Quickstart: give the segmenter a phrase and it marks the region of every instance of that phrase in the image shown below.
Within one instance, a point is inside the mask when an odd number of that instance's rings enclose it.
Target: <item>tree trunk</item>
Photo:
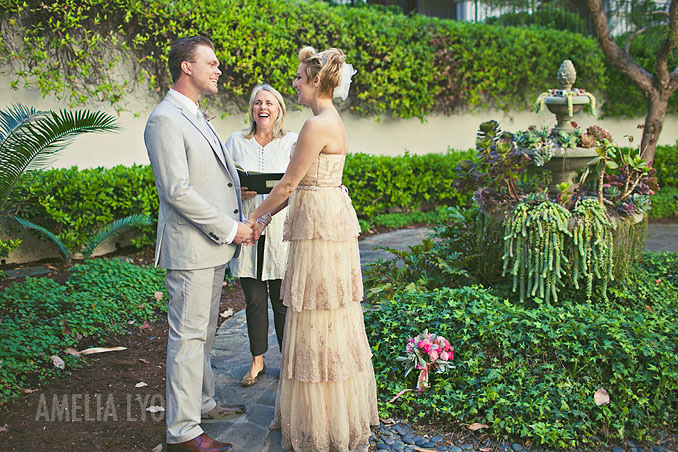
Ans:
[[[606,16],[604,12],[601,0],[586,0],[599,44],[607,60],[618,70],[637,85],[644,94],[648,101],[648,110],[645,121],[641,143],[641,151],[643,151],[643,159],[648,162],[653,161],[657,142],[661,133],[666,114],[669,98],[678,88],[678,68],[669,74],[668,65],[668,58],[678,41],[678,9],[677,0],[671,0],[669,11],[669,24],[667,36],[658,49],[655,62],[656,76],[652,74],[636,62],[627,51],[618,46],[611,34]]]
[[[640,148],[643,160],[649,162],[653,162],[658,138],[662,130],[669,99],[672,92],[666,89],[661,92],[654,92],[649,96],[648,103],[648,109],[645,121]]]

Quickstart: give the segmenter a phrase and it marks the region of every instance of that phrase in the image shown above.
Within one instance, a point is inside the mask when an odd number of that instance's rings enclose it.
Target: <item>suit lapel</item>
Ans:
[[[180,110],[183,116],[187,118],[192,125],[202,134],[223,166],[227,169],[231,175],[234,174],[230,169],[225,160],[221,143],[214,129],[208,130],[201,126],[197,117],[184,109],[181,104],[175,102],[171,93],[167,93],[165,99],[171,102],[174,106]],[[208,127],[211,128],[211,126],[208,122]]]

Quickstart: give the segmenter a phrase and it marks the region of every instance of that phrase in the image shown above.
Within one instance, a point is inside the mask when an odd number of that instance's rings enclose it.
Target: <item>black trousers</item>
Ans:
[[[257,278],[240,278],[241,285],[245,296],[246,306],[246,318],[251,352],[253,356],[263,355],[268,349],[268,299],[270,294],[274,317],[274,325],[279,346],[281,349],[287,307],[282,304],[280,293],[282,280],[278,279],[274,280],[262,281],[263,260],[265,236],[260,236],[257,245]]]

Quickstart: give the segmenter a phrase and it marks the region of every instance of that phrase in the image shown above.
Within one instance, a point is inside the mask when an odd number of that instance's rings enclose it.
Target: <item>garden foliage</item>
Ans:
[[[349,61],[358,69],[347,105],[350,110],[360,115],[391,115],[405,118],[492,106],[502,109],[529,108],[535,96],[546,87],[554,85],[555,70],[565,58],[573,60],[579,75],[579,85],[604,100],[603,113],[645,115],[645,101],[627,95],[634,86],[607,66],[594,37],[559,30],[463,23],[420,16],[409,16],[374,7],[333,7],[321,1],[270,0],[196,2],[192,0],[94,0],[47,3],[36,0],[0,0],[2,23],[0,61],[9,64],[16,76],[13,87],[26,83],[36,86],[44,93],[57,93],[75,106],[89,101],[104,101],[125,110],[131,92],[141,85],[160,95],[170,85],[166,62],[170,43],[179,36],[202,34],[213,37],[223,70],[220,95],[211,100],[226,112],[245,105],[252,86],[265,81],[273,85],[291,100],[294,96],[291,84],[297,64],[296,53],[304,44],[322,48],[333,46],[346,50]],[[623,104],[623,111],[613,109]]]
[[[166,293],[164,285],[165,270],[139,266],[116,259],[104,260],[89,260],[72,268],[68,281],[63,285],[47,277],[33,278],[29,277],[0,291],[0,310],[3,314],[0,320],[0,402],[4,402],[18,395],[22,388],[33,388],[46,378],[64,372],[54,366],[50,357],[56,355],[66,363],[66,371],[78,365],[79,359],[63,351],[68,347],[77,348],[80,338],[120,332],[131,324],[139,326],[146,320],[152,321],[166,310]],[[164,292],[164,300],[159,300],[154,296],[155,292]]]
[[[24,218],[51,231],[70,249],[80,249],[97,230],[112,220],[134,214],[147,214],[157,221],[158,202],[151,166],[136,165],[131,167],[118,166],[108,169],[102,168],[78,170],[78,168],[31,171],[22,176],[10,197],[10,203],[22,212]],[[458,192],[452,185],[458,163],[473,156],[474,151],[450,152],[444,154],[406,155],[394,157],[351,154],[347,157],[343,183],[347,186],[364,231],[373,226],[400,227],[416,222],[434,223],[442,214],[434,208],[445,206],[466,206],[471,204],[471,197]],[[658,176],[666,185],[652,197],[652,209],[648,214],[653,218],[678,216],[678,202],[673,198],[678,192],[678,176],[672,163],[678,153],[678,145],[659,147],[655,163],[659,169]],[[153,245],[155,241],[155,226],[146,226],[139,229],[131,241],[138,246]],[[8,232],[18,234],[18,228]]]
[[[645,264],[635,267],[632,284],[611,287],[609,301],[587,302],[576,290],[561,294],[559,304],[519,303],[506,286],[497,285],[493,291],[477,286],[428,288],[411,279],[398,281],[399,289],[377,295],[378,307],[365,313],[365,324],[373,350],[382,418],[398,414],[417,422],[442,422],[485,423],[499,436],[518,437],[551,447],[573,447],[614,437],[646,438],[678,423],[678,370],[675,365],[678,342],[676,318],[678,311],[678,259],[675,254],[645,253]],[[395,358],[403,354],[408,339],[424,329],[446,337],[455,348],[455,367],[443,375],[432,374],[431,388],[423,392],[408,392],[392,403],[387,401],[403,389],[415,387],[416,377],[405,378],[403,369]],[[593,395],[601,387],[610,394],[610,404],[597,406]]]

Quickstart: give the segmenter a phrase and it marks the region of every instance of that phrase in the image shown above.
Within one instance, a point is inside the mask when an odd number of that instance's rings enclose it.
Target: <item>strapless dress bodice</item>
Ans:
[[[343,171],[346,155],[342,154],[328,154],[320,153],[318,157],[313,163],[306,174],[302,179],[299,185],[302,187],[325,187],[340,186],[342,182]]]
[[[361,231],[358,220],[346,187],[341,184],[346,156],[337,154],[325,154],[321,153],[313,163],[289,200],[289,207],[284,227],[283,240],[287,241],[320,239],[324,240],[341,241],[357,237]]]

